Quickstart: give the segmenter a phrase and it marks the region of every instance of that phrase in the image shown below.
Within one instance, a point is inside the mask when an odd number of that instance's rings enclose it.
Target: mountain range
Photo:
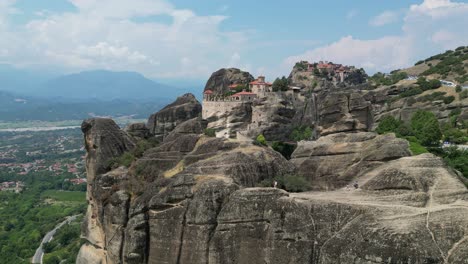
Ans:
[[[0,68],[0,120],[6,121],[23,120],[44,120],[51,121],[69,119],[81,119],[96,115],[115,116],[145,116],[156,111],[182,93],[189,92],[198,93],[196,84],[187,84],[183,87],[168,85],[152,80],[136,72],[119,72],[103,70],[84,71],[77,73],[62,75],[50,72],[19,69],[3,64]]]

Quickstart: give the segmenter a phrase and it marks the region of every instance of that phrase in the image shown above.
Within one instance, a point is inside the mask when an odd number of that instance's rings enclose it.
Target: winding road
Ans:
[[[65,219],[67,220],[65,220],[59,224],[52,230],[45,235],[40,245],[37,249],[32,259],[32,263],[38,263],[42,264],[42,260],[44,255],[43,248],[43,244],[50,242],[53,238],[53,237],[59,228],[60,229],[63,225],[68,224],[76,219],[79,215],[73,215],[75,216],[70,216]]]

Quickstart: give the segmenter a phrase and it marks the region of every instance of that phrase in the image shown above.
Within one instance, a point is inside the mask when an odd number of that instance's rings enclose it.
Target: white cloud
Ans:
[[[400,12],[392,11],[385,11],[383,12],[377,16],[371,19],[369,22],[370,25],[373,26],[377,27],[389,24],[396,22],[400,19]]]
[[[357,65],[360,67],[364,67],[369,70],[379,70],[382,66],[389,69],[393,69],[409,62],[404,58],[408,57],[410,51],[406,48],[409,40],[394,36],[385,37],[380,39],[372,40],[362,40],[356,39],[351,36],[346,36],[335,42],[326,46],[320,47],[307,52],[298,56],[294,56],[287,58],[286,62],[288,65],[292,65],[296,62],[305,59],[312,61],[326,60],[351,65]],[[395,59],[396,57],[401,59]]]
[[[231,54],[241,53],[247,42],[247,35],[243,32],[233,32],[220,29],[220,25],[227,17],[218,15],[200,16],[190,10],[176,8],[166,0],[68,0],[77,8],[77,12],[55,13],[43,12],[33,20],[23,26],[1,26],[2,18],[9,15],[0,13],[0,47],[7,52],[1,52],[1,62],[24,66],[42,64],[53,66],[64,67],[70,71],[92,68],[139,71],[150,77],[192,77],[197,78],[208,76],[213,71],[223,66],[232,59]],[[145,21],[139,22],[133,18],[146,17],[150,18],[159,16],[172,17],[171,23]],[[9,6],[2,0],[0,6],[11,7],[14,1],[9,0]]]
[[[402,30],[400,34],[365,40],[347,36],[333,43],[312,49],[302,54],[289,57],[285,59],[284,64],[290,66],[296,62],[303,59],[314,61],[321,59],[363,67],[371,73],[377,71],[389,71],[410,66],[418,60],[448,49],[452,49],[468,43],[468,36],[464,31],[468,26],[468,4],[443,0],[425,0],[421,4],[410,6],[404,15]]]

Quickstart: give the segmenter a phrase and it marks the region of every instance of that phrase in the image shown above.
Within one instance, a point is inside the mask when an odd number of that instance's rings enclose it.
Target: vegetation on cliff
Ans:
[[[431,151],[431,152],[444,158],[448,165],[460,171],[464,176],[468,178],[468,151],[454,147],[441,148],[441,140],[448,142],[460,144],[468,142],[468,133],[463,125],[459,126],[456,121],[460,112],[456,110],[450,114],[451,118],[451,122],[440,124],[433,113],[426,111],[419,111],[414,114],[409,125],[401,121],[396,119],[392,116],[386,116],[380,122],[376,130],[379,134],[394,133],[399,137],[409,140],[411,150],[413,155],[417,155]]]

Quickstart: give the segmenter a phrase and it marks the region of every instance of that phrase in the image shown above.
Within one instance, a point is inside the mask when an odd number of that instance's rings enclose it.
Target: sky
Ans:
[[[454,0],[329,0],[325,1],[297,0],[291,1],[249,0],[54,0],[0,0],[0,63],[27,69],[51,69],[65,73],[99,69],[139,72],[152,79],[192,80],[207,80],[212,72],[224,67],[234,67],[249,71],[254,75],[266,75],[269,80],[288,74],[295,62],[303,60],[314,61],[325,60],[364,68],[368,73],[385,72],[413,65],[416,61],[444,51],[468,44],[468,1]]]

